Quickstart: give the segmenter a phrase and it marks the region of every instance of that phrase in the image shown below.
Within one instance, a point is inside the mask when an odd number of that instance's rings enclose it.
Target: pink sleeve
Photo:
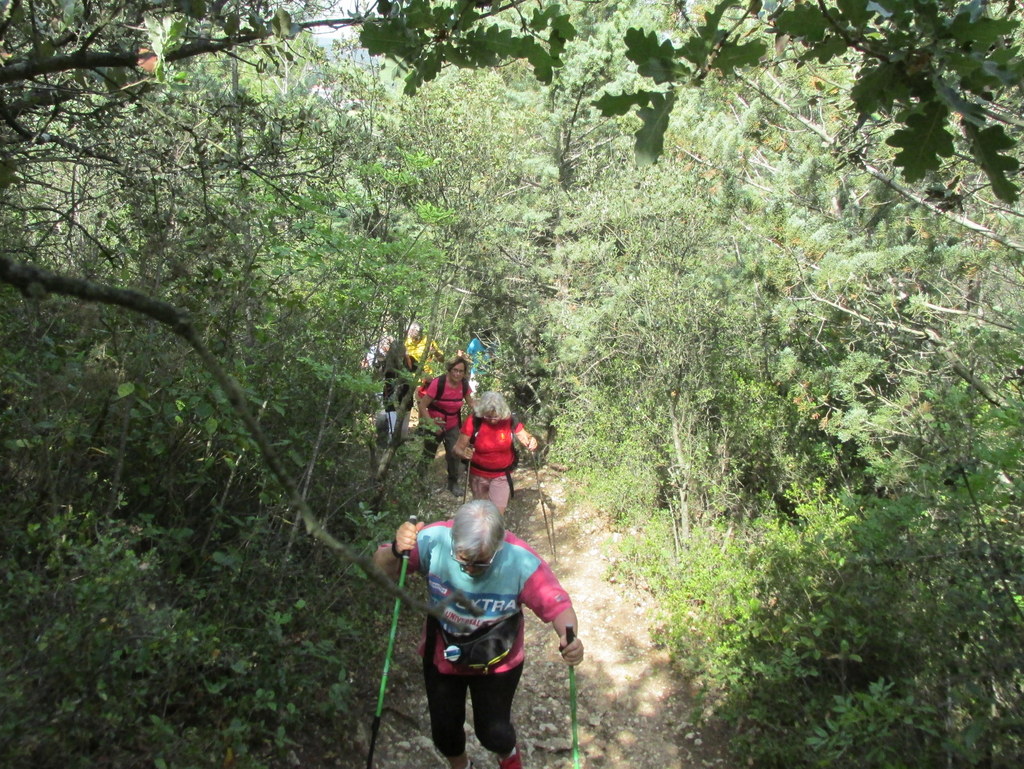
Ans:
[[[528,607],[544,622],[550,622],[561,613],[572,605],[569,595],[560,584],[547,563],[541,560],[540,564],[526,582],[520,595],[521,602]]]

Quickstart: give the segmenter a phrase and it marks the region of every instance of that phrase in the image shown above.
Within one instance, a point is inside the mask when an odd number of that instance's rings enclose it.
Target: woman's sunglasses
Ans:
[[[460,568],[464,571],[471,568],[476,569],[486,569],[493,563],[494,559],[501,548],[499,546],[488,560],[484,561],[469,561],[459,557],[455,551],[453,542],[451,552],[452,558],[459,564]]]

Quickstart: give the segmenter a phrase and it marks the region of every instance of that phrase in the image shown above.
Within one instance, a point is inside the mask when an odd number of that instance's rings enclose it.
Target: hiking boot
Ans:
[[[523,766],[520,752],[517,745],[512,754],[506,758],[499,761],[499,769],[523,769]]]
[[[457,497],[462,496],[462,491],[459,482],[456,480],[449,480],[448,485],[448,491]]]

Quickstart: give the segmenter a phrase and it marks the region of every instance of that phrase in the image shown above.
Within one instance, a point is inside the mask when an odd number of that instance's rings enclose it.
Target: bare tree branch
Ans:
[[[91,70],[109,67],[135,67],[139,59],[138,51],[93,51],[82,48],[73,53],[43,58],[33,56],[5,63],[0,69],[0,84],[14,83],[46,75],[79,70]],[[271,24],[267,23],[262,31],[253,30],[222,38],[200,38],[165,54],[164,59],[170,62],[191,58],[198,55],[225,51],[236,46],[240,46],[276,37]],[[301,31],[320,27],[340,28],[360,24],[365,20],[360,18],[338,18],[306,21],[296,25]]]
[[[371,557],[365,556],[333,537],[314,515],[248,407],[244,393],[234,378],[227,373],[200,338],[187,311],[135,291],[118,288],[60,275],[33,266],[15,262],[0,254],[0,281],[18,288],[26,297],[41,300],[51,293],[74,297],[87,301],[118,306],[147,316],[165,325],[192,347],[224,393],[235,412],[246,426],[268,468],[284,490],[291,508],[300,514],[308,533],[339,554],[342,559],[359,567],[372,582],[413,609],[440,617],[444,606],[431,607],[402,590],[374,564]],[[480,612],[461,594],[454,601],[474,614]]]

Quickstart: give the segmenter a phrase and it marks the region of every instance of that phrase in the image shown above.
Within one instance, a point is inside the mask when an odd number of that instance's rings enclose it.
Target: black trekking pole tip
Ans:
[[[366,765],[367,769],[373,769],[373,759],[375,750],[374,749],[379,730],[381,719],[379,715],[374,718],[371,729],[370,745],[369,748]]]

